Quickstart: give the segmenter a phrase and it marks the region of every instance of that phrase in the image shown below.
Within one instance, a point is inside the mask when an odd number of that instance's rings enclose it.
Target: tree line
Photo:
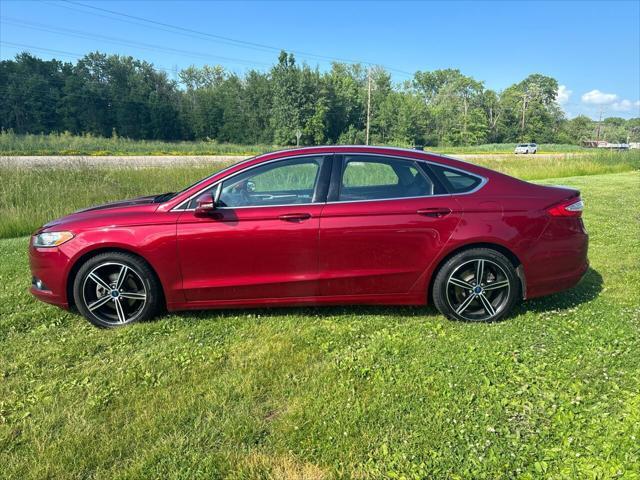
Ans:
[[[356,144],[365,142],[370,94],[370,144],[385,144],[438,146],[514,142],[577,143],[598,137],[617,142],[637,141],[640,134],[640,119],[607,118],[599,124],[584,115],[568,120],[557,102],[558,82],[549,76],[533,74],[500,92],[486,88],[482,82],[453,69],[416,72],[411,80],[396,85],[384,67],[371,68],[358,64],[333,63],[327,72],[297,62],[293,54],[281,52],[277,62],[267,71],[251,70],[241,76],[218,66],[189,67],[179,72],[177,81],[147,62],[130,57],[94,52],[86,55],[74,64],[57,60],[43,60],[25,52],[0,63],[0,128],[18,133],[38,133],[67,132],[108,137],[116,135],[133,139],[200,140],[246,144],[304,145],[341,143]]]

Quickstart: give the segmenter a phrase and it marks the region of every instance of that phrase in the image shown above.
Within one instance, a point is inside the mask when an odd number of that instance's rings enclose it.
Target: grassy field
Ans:
[[[525,478],[639,478],[640,466],[640,251],[640,172],[625,173],[546,179],[543,183],[561,183],[579,188],[586,203],[585,222],[591,236],[590,250],[591,268],[581,285],[568,292],[522,304],[511,318],[497,324],[475,324],[447,321],[431,308],[308,308],[175,314],[115,331],[99,331],[77,316],[37,302],[25,292],[30,280],[26,255],[27,237],[0,241],[0,478],[222,478],[245,479],[404,478]]]
[[[0,134],[0,155],[157,155],[253,155],[282,148],[274,145],[246,145],[224,144],[206,141],[180,142],[171,142],[140,140],[132,140],[125,138],[105,138],[88,135],[76,136],[69,134],[29,135],[19,135],[3,130]],[[513,153],[516,144],[490,144],[464,147],[428,147],[428,149],[442,153],[495,154],[504,154]],[[575,145],[540,144],[538,153],[557,153],[584,152],[588,150]],[[397,145],[405,148],[410,145]]]
[[[0,155],[96,155],[100,156],[109,155],[253,155],[267,151],[275,150],[279,148],[271,145],[248,145],[222,144],[215,142],[204,141],[190,142],[185,141],[173,142],[146,140],[133,140],[121,137],[113,138],[96,137],[91,135],[77,136],[65,133],[61,134],[37,135],[30,134],[24,135],[19,135],[4,131],[0,133]]]
[[[0,239],[29,234],[45,222],[84,207],[110,201],[138,196],[179,190],[216,170],[225,167],[224,163],[215,163],[210,166],[184,166],[135,169],[131,168],[82,167],[70,168],[24,168],[12,166],[0,166]],[[474,159],[473,162],[525,179],[540,179],[553,177],[587,175],[630,171],[640,169],[640,151],[627,152],[600,152],[594,155],[570,156],[564,158],[522,157],[506,156],[501,158],[491,157]]]

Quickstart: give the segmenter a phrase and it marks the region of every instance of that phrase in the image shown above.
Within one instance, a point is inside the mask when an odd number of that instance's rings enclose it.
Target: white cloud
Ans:
[[[597,88],[582,95],[582,102],[589,104],[602,105],[611,104],[615,102],[619,98],[616,94],[600,92]]]
[[[563,104],[567,103],[573,91],[568,89],[565,85],[559,85],[556,99],[559,104]]]
[[[632,107],[632,102],[626,99],[624,99],[618,102],[614,102],[611,106],[613,110],[620,111],[627,111],[631,109]]]
[[[627,112],[636,109],[640,108],[640,100],[633,102],[624,98],[622,101],[615,102],[611,105],[612,110],[623,112]]]

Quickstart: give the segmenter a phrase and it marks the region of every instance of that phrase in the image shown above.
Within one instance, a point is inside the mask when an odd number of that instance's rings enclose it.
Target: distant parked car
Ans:
[[[533,143],[523,143],[517,145],[514,152],[516,154],[533,154],[537,153],[537,144]]]
[[[35,232],[29,249],[32,275],[31,292],[39,299],[65,308],[76,307],[90,322],[101,327],[115,327],[146,319],[163,310],[326,304],[435,305],[446,317],[470,321],[494,321],[505,317],[519,300],[551,294],[573,287],[587,271],[588,236],[581,219],[583,204],[578,190],[528,183],[476,165],[425,152],[378,147],[328,146],[274,152],[240,162],[181,191],[108,204],[80,211],[54,221]]]

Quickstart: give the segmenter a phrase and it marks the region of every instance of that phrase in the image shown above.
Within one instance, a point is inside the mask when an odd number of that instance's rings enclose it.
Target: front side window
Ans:
[[[251,168],[222,182],[221,190],[217,206],[222,207],[239,207],[262,206],[291,205],[312,203],[323,157],[304,157],[279,161]],[[201,194],[198,198],[210,196],[217,188],[217,184]],[[189,208],[195,208],[195,201]]]
[[[343,162],[343,170],[338,201],[349,201],[372,200],[426,196],[433,195],[434,191],[434,186],[430,179],[426,177],[413,161],[386,157],[350,156],[345,154]]]

